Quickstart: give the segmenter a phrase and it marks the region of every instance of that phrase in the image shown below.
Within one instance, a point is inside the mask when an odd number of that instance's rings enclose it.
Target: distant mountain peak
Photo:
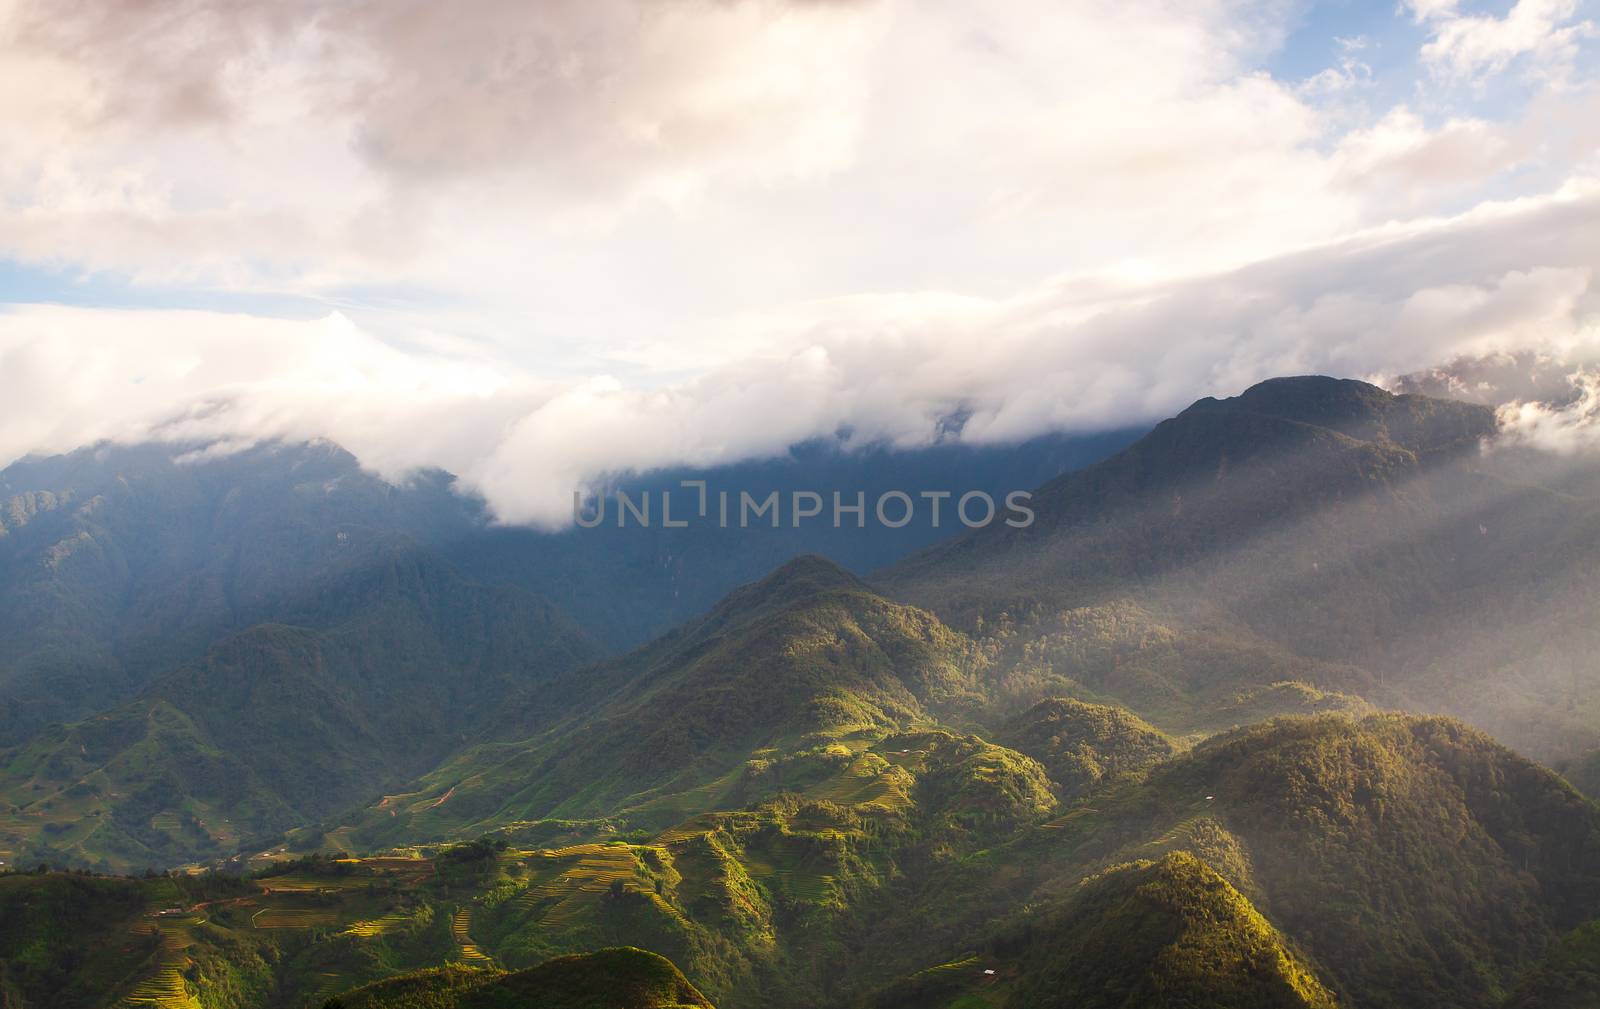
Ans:
[[[710,615],[713,619],[735,617],[773,609],[781,609],[804,604],[823,596],[839,592],[871,591],[860,579],[829,559],[815,554],[804,554],[791,559],[764,577],[731,592]]]
[[[1483,406],[1411,394],[1397,395],[1364,381],[1315,375],[1274,378],[1259,382],[1233,398],[1202,398],[1180,414],[1180,418],[1217,412],[1244,413],[1322,427],[1362,441],[1390,441],[1413,451],[1427,452],[1474,443],[1495,432],[1494,412]]]
[[[863,584],[857,577],[830,559],[818,554],[804,554],[793,558],[777,568],[758,582],[757,586],[771,586],[800,584],[824,590],[862,588]]]
[[[1368,382],[1317,375],[1272,378],[1255,384],[1236,396],[1221,399],[1206,397],[1191,405],[1184,413],[1223,410],[1248,412],[1335,428],[1354,420],[1371,420],[1382,416],[1398,397]]]

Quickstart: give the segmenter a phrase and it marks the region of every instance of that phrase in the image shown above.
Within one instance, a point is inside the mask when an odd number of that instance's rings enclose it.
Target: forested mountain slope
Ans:
[[[130,697],[152,677],[201,654],[225,636],[268,621],[324,628],[342,616],[318,610],[326,593],[349,574],[383,563],[386,556],[457,520],[458,506],[445,483],[430,477],[403,491],[361,471],[349,454],[325,442],[299,446],[272,445],[212,456],[165,445],[86,449],[63,456],[23,460],[0,472],[0,745],[17,742],[46,723],[73,719]]]
[[[1600,744],[1600,678],[1593,615],[1600,595],[1600,499],[1521,481],[1542,469],[1521,449],[1493,446],[1494,416],[1485,408],[1416,396],[1394,396],[1363,383],[1317,377],[1268,381],[1228,400],[1202,400],[1121,454],[1044,486],[1033,501],[1039,520],[1028,529],[989,527],[935,548],[875,577],[891,594],[936,611],[953,626],[1005,641],[1016,652],[1051,636],[1072,638],[1072,649],[1043,647],[1048,671],[1102,691],[1152,718],[1192,703],[1195,683],[1214,680],[1218,666],[1244,668],[1275,654],[1295,679],[1383,704],[1456,713],[1546,760],[1566,759]]]
[[[326,626],[259,625],[225,640],[200,657],[152,680],[132,701],[79,722],[45,729],[27,744],[0,753],[0,845],[15,858],[69,860],[118,868],[163,867],[276,844],[281,834],[376,794],[433,764],[496,713],[506,697],[529,690],[595,657],[598,650],[563,616],[522,590],[477,586],[426,552],[399,551],[316,590],[314,606]]]
[[[762,783],[748,772],[750,760],[784,756],[841,738],[875,739],[933,719],[936,712],[973,709],[981,700],[980,657],[968,639],[947,629],[929,614],[883,600],[842,568],[810,556],[791,562],[761,581],[736,591],[705,617],[633,654],[563,677],[509,709],[493,731],[503,739],[472,747],[422,780],[417,791],[371,809],[355,837],[364,843],[403,837],[434,837],[519,820],[628,814],[638,824],[663,826],[686,808],[680,793],[704,788],[696,801],[707,803],[783,790],[780,776]]]
[[[58,979],[78,970],[74,997],[189,1008],[480,1006],[611,990],[620,1004],[968,1009],[1065,1005],[1411,1009],[1519,1009],[1592,1003],[1600,880],[1600,809],[1559,776],[1459,720],[1377,708],[1453,709],[1584,779],[1591,768],[1595,502],[1547,461],[1495,446],[1493,418],[1482,409],[1325,379],[1289,379],[1195,405],[1116,457],[1040,489],[1035,527],[976,531],[865,581],[821,556],[793,559],[635,652],[602,660],[576,624],[511,577],[486,584],[400,532],[371,538],[359,564],[318,567],[276,612],[145,678],[114,708],[41,732],[0,759],[1,840],[32,857],[129,865],[209,859],[247,847],[249,873],[110,880],[49,873],[0,876],[0,993],[10,1009],[50,1007]],[[72,927],[37,930],[42,912]]]
[[[1594,915],[1600,896],[1600,810],[1550,773],[1454,721],[1387,714],[1356,722],[1340,717],[1286,719],[1228,733],[1078,806],[983,856],[949,864],[902,888],[900,910],[877,917],[858,962],[864,972],[899,962],[908,976],[918,969],[906,951],[924,951],[925,964],[976,950],[981,958],[1015,962],[1025,976],[1085,956],[1072,942],[1054,950],[1049,940],[1060,929],[1125,929],[1127,942],[1145,942],[1141,914],[1099,924],[1080,921],[1082,878],[1184,850],[1211,868],[1313,964],[1315,975],[1346,1004],[1387,1007],[1492,1007],[1570,931]],[[1125,946],[1102,944],[1088,960],[1111,963]],[[1142,969],[1121,983],[1140,984]],[[1224,904],[1244,909],[1230,894]]]

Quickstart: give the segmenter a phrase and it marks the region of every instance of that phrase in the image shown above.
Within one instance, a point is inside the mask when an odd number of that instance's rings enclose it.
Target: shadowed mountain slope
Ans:
[[[460,526],[459,505],[443,478],[423,477],[403,490],[362,471],[349,454],[327,442],[296,446],[269,445],[215,456],[164,445],[93,448],[46,459],[26,459],[0,471],[0,745],[18,741],[44,724],[76,718],[130,697],[152,677],[195,657],[229,634],[269,621],[325,628],[344,615],[318,612],[324,596],[347,576],[382,563],[395,550],[408,549],[441,526]]]
[[[573,625],[544,602],[516,589],[478,587],[427,554],[401,552],[317,590],[315,608],[333,624],[323,629],[263,624],[223,641],[204,656],[153,680],[137,698],[102,715],[50,729],[0,757],[0,843],[39,858],[61,857],[122,867],[159,866],[226,855],[364,799],[432,765],[498,710],[504,698],[554,677],[594,656],[596,650]]]
[[[544,1009],[714,1009],[667,959],[640,949],[620,948],[558,958],[526,970],[506,974],[459,968],[422,972],[372,984],[345,994],[339,1000],[346,1009],[506,1009],[534,1005]]]
[[[924,612],[892,603],[872,593],[854,576],[821,558],[796,559],[766,578],[736,591],[699,621],[623,658],[579,671],[529,695],[494,727],[504,740],[472,747],[421,781],[418,791],[372,811],[366,821],[375,838],[411,833],[426,837],[511,820],[605,815],[632,808],[647,823],[649,803],[702,787],[731,788],[740,768],[758,751],[797,748],[825,737],[881,736],[932,718],[934,712],[970,707],[980,699],[976,656],[969,641]],[[670,802],[656,816],[681,816],[682,803]]]
[[[1600,594],[1600,501],[1518,481],[1530,469],[1521,450],[1480,448],[1496,427],[1486,407],[1387,393],[1359,382],[1300,377],[1263,383],[1230,400],[1201,400],[1116,457],[1043,486],[1033,501],[1039,518],[1031,528],[978,530],[910,559],[877,578],[893,595],[932,609],[953,626],[996,637],[1015,653],[1062,627],[1095,627],[1106,662],[1094,657],[1096,638],[1075,634],[1077,656],[1055,647],[1050,672],[1120,700],[1167,729],[1196,701],[1218,713],[1226,691],[1217,669],[1234,667],[1236,686],[1253,690],[1294,681],[1387,705],[1439,710],[1465,717],[1541,757],[1552,760],[1600,746],[1600,674],[1592,613]],[[1241,713],[1271,714],[1241,697]]]

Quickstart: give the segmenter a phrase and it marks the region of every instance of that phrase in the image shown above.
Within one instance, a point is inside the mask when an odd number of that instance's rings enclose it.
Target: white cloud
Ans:
[[[960,410],[975,441],[1149,419],[1281,372],[1392,375],[1510,347],[1565,353],[1594,339],[1600,92],[1574,72],[1544,76],[1524,106],[1473,111],[1437,93],[1525,62],[1566,68],[1584,26],[1570,4],[1523,0],[1502,20],[1463,15],[1452,2],[1411,0],[1438,82],[1403,105],[1365,109],[1384,92],[1365,58],[1381,45],[1340,44],[1338,66],[1304,84],[1278,80],[1257,67],[1283,34],[1285,5],[1029,0],[979,6],[952,0],[473,0],[447,5],[364,0],[180,0],[174,3],[0,0],[0,256],[124,278],[178,304],[197,287],[290,294],[347,307],[347,314],[309,323],[210,312],[22,307],[0,315],[0,460],[103,438],[333,437],[389,476],[423,464],[455,470],[511,521],[562,521],[574,486],[613,469],[732,460],[838,430],[911,445]],[[375,287],[401,307],[379,310],[360,288]]]
[[[12,0],[0,7],[0,255],[135,276],[140,281],[325,294],[358,284],[419,288],[471,299],[496,321],[582,340],[697,325],[706,316],[853,291],[936,288],[995,296],[1027,280],[1121,263],[1170,273],[1240,263],[1386,220],[1393,165],[1339,156],[1345,120],[1319,105],[1328,95],[1251,69],[1279,28],[1254,7],[1022,0],[980,8],[947,0],[466,0],[456,4],[235,0],[188,0],[170,5]],[[1517,159],[1473,156],[1438,198],[1410,188],[1406,213],[1457,209],[1461,198],[1486,195]],[[1436,128],[1415,122],[1412,147],[1450,146],[1459,119]],[[1353,81],[1366,72],[1348,49],[1336,76]]]
[[[459,349],[396,350],[337,317],[312,323],[204,314],[29,307],[0,315],[0,398],[12,404],[0,458],[34,447],[64,448],[96,438],[333,437],[390,477],[424,464],[457,471],[506,521],[559,524],[569,517],[572,490],[614,471],[674,464],[712,464],[776,452],[799,440],[850,429],[857,440],[925,444],[957,410],[971,414],[962,436],[975,442],[1012,440],[1052,429],[1091,429],[1158,418],[1205,394],[1229,395],[1264,377],[1312,372],[1365,376],[1403,375],[1446,360],[1514,349],[1576,359],[1599,357],[1600,260],[1591,238],[1600,228],[1600,184],[1549,197],[1484,207],[1460,217],[1377,231],[1231,271],[1144,283],[1111,279],[1052,284],[1002,300],[909,295],[861,297],[797,306],[735,323],[764,336],[757,353],[714,361],[686,380],[646,386],[610,378],[550,382]],[[158,334],[166,352],[153,360],[142,351]]]
[[[1419,21],[1426,21],[1432,28],[1433,38],[1422,50],[1422,59],[1439,75],[1456,80],[1473,80],[1501,73],[1517,59],[1531,56],[1535,75],[1559,79],[1570,73],[1580,41],[1595,34],[1594,23],[1577,19],[1579,0],[1518,0],[1502,19],[1487,15],[1461,15],[1454,2],[1434,0],[1412,0],[1411,7]]]
[[[1562,455],[1600,450],[1600,371],[1580,370],[1572,376],[1578,394],[1567,402],[1520,401],[1507,404],[1498,411],[1504,442],[1531,446]]]
[[[1434,18],[1455,16],[1458,8],[1458,0],[1404,0],[1403,6],[1411,11],[1414,21],[1420,23],[1429,19]]]

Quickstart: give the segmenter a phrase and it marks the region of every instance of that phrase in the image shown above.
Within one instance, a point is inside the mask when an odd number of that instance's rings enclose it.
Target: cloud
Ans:
[[[1392,391],[1449,398],[1496,406],[1517,402],[1543,404],[1557,409],[1569,406],[1582,395],[1582,384],[1579,380],[1589,367],[1600,363],[1600,340],[1574,359],[1557,358],[1547,353],[1497,351],[1486,355],[1462,357],[1422,371],[1399,376],[1389,383]]]
[[[1411,213],[1454,212],[1539,154],[1564,166],[1592,149],[1534,152],[1504,127],[1461,115],[1442,125],[1378,116],[1353,124],[1323,105],[1327,88],[1277,80],[1254,66],[1282,29],[1269,15],[1224,4],[1012,2],[988,7],[904,0],[469,0],[447,5],[381,0],[185,0],[169,3],[9,0],[0,9],[0,255],[131,277],[140,282],[333,296],[360,286],[408,287],[470,299],[495,319],[585,340],[651,326],[692,328],[706,314],[858,290],[952,289],[994,295],[1059,272],[1105,268],[1179,272],[1241,263]],[[1448,185],[1408,184],[1400,207],[1390,191],[1416,165],[1437,174],[1456,165]],[[1346,50],[1335,76],[1365,73]],[[1596,128],[1570,116],[1586,143]]]
[[[317,321],[296,321],[194,311],[112,310],[20,305],[0,313],[0,398],[8,404],[6,422],[0,426],[0,458],[8,461],[30,452],[58,452],[101,440],[163,439],[173,441],[334,437],[359,450],[367,466],[397,476],[417,466],[470,463],[478,443],[556,391],[554,385],[507,374],[488,360],[394,349],[335,314]]]
[[[1089,430],[1159,419],[1204,394],[1229,395],[1264,377],[1312,372],[1380,378],[1415,373],[1439,362],[1513,351],[1571,360],[1596,355],[1600,263],[1591,237],[1600,229],[1600,185],[1484,208],[1454,218],[1385,229],[1220,273],[1145,284],[1113,278],[1050,283],[1001,300],[912,294],[829,300],[729,321],[728,326],[763,335],[756,353],[713,362],[682,381],[642,385],[613,378],[551,379],[512,369],[467,347],[398,350],[339,317],[303,323],[201,313],[138,312],[36,307],[0,314],[0,398],[12,404],[0,458],[38,447],[67,448],[96,438],[193,440],[328,436],[351,448],[366,464],[396,479],[415,466],[439,465],[458,473],[506,521],[558,526],[570,517],[572,491],[620,471],[678,464],[708,465],[775,453],[804,438],[843,435],[847,443],[923,444],[939,436],[952,414],[968,416],[960,437],[974,443],[1008,441],[1050,430]],[[1529,413],[1520,422],[1539,441],[1558,441],[1576,423]],[[142,348],[158,336],[166,352],[153,359]]]
[[[1429,24],[1433,38],[1422,50],[1422,59],[1437,75],[1456,80],[1475,80],[1501,73],[1521,57],[1532,57],[1534,74],[1556,80],[1569,75],[1581,41],[1596,34],[1593,22],[1575,20],[1579,7],[1578,0],[1517,0],[1505,17],[1459,14],[1453,0],[1414,0],[1409,4],[1417,20]]]
[[[1561,455],[1568,455],[1600,449],[1600,371],[1580,370],[1570,376],[1572,395],[1556,402],[1536,400],[1511,402],[1498,410],[1503,442],[1530,446]]]
[[[467,246],[509,213],[524,230],[583,230],[641,200],[681,202],[718,185],[802,180],[834,170],[849,159],[861,122],[867,58],[885,28],[877,4],[794,0],[549,0],[539,3],[473,0],[448,5],[367,0],[332,5],[314,0],[182,0],[172,4],[15,1],[0,7],[5,117],[0,146],[11,168],[0,171],[12,212],[9,251],[28,258],[64,258],[98,269],[126,269],[148,278],[238,286],[365,282],[411,265],[425,275],[434,249]]]
[[[978,442],[1155,419],[1206,393],[1229,394],[1267,375],[1312,371],[1383,378],[1462,358],[1523,351],[1570,359],[1594,339],[1600,93],[1570,56],[1585,30],[1571,5],[1523,0],[1502,20],[1462,14],[1453,2],[1411,2],[1430,39],[1405,102],[1387,104],[1382,24],[1365,47],[1341,43],[1330,71],[1291,81],[1260,69],[1287,29],[1288,6],[1029,0],[979,7],[950,0],[469,0],[447,6],[402,0],[176,0],[172,3],[0,0],[0,256],[94,280],[110,277],[170,311],[23,305],[0,314],[0,460],[105,438],[196,440],[332,437],[389,477],[429,464],[455,471],[509,522],[561,523],[574,488],[622,469],[734,461],[817,435],[918,445],[964,416],[963,438]],[[185,309],[218,292],[287,295],[324,317],[307,321]],[[1474,84],[1521,63],[1564,67],[1514,103],[1473,104]]]

